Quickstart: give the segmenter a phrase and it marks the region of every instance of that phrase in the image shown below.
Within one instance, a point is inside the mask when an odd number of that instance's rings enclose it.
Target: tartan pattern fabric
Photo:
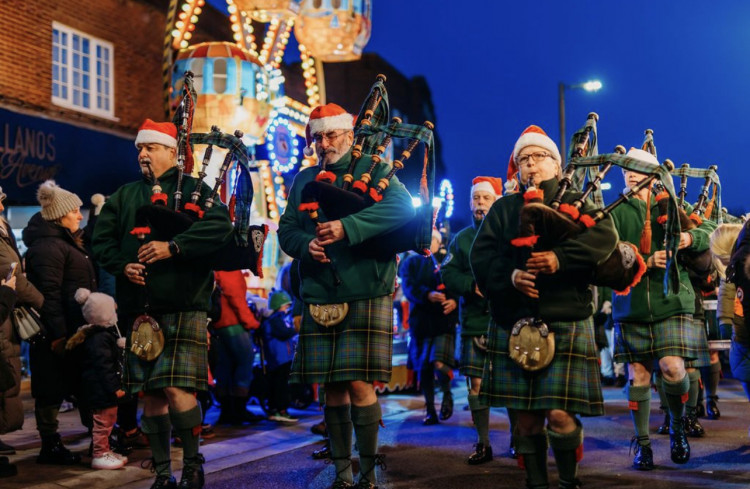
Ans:
[[[695,330],[700,343],[700,347],[697,351],[697,356],[695,359],[685,360],[685,368],[695,368],[708,367],[710,364],[710,356],[708,346],[707,330],[703,319],[699,318],[693,318],[692,326]]]
[[[463,336],[462,339],[461,356],[459,364],[459,370],[461,374],[467,377],[471,377],[482,378],[484,367],[486,356],[486,352],[476,347],[473,336]]]
[[[327,383],[358,380],[368,382],[379,381],[386,382],[390,381],[392,362],[392,347],[393,304],[391,294],[379,297],[349,302],[349,311],[345,319],[336,326],[326,327],[318,325],[312,318],[307,307],[304,309],[298,343],[291,369],[290,383]]]
[[[650,365],[652,361],[667,356],[677,356],[689,360],[698,358],[702,343],[705,342],[705,335],[702,329],[694,328],[692,315],[676,315],[663,320],[652,323],[630,322],[615,322],[615,362],[635,362]]]
[[[425,338],[418,340],[410,338],[409,352],[411,363],[415,371],[419,371],[425,366],[437,362],[441,362],[452,368],[456,366],[455,353],[455,334],[442,334],[437,336]]]
[[[208,387],[207,336],[207,313],[203,311],[191,311],[187,312],[164,314],[156,318],[165,335],[165,349],[156,360],[149,362],[141,360],[134,354],[130,353],[131,337],[127,336],[126,359],[123,380],[125,390],[132,394],[142,391],[149,391],[172,387],[177,387],[190,391],[206,391]]]
[[[560,409],[577,414],[595,416],[604,414],[597,349],[594,340],[594,329],[592,317],[579,321],[548,323],[550,330],[555,333],[555,355],[550,365],[536,372],[525,371],[511,359],[508,354],[510,329],[505,329],[492,320],[489,331],[487,358],[483,372],[480,399],[494,407],[501,406],[521,410],[541,410]]]

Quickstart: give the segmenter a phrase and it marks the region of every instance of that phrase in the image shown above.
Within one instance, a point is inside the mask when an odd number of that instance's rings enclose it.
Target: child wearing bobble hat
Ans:
[[[272,290],[269,295],[268,308],[261,322],[260,329],[263,336],[263,344],[267,364],[268,388],[269,420],[285,424],[296,423],[298,419],[289,414],[287,410],[290,403],[290,395],[288,385],[288,381],[291,365],[297,342],[297,332],[294,326],[291,314],[292,299],[284,290]]]
[[[75,294],[75,299],[81,306],[86,325],[80,327],[77,331],[66,343],[66,349],[81,348],[82,391],[86,405],[92,410],[94,423],[92,435],[92,468],[110,470],[122,468],[127,462],[127,458],[113,452],[109,445],[109,438],[116,420],[118,400],[126,394],[121,388],[122,354],[125,344],[125,338],[121,336],[117,324],[116,304],[113,298],[106,294],[93,292],[84,288],[79,288]]]

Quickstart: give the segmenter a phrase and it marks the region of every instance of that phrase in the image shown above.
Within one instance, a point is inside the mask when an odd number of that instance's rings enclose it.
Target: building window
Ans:
[[[52,102],[58,105],[94,115],[114,119],[113,44],[88,35],[57,22],[53,22],[52,55]]]

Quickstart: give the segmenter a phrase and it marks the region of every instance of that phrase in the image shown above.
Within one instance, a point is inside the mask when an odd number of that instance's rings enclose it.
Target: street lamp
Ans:
[[[565,125],[565,89],[582,89],[588,92],[595,92],[602,88],[602,83],[598,80],[592,80],[584,83],[569,85],[559,82],[558,89],[559,118],[560,134],[560,147],[561,157],[565,159],[567,158]],[[566,163],[566,160],[561,163]]]

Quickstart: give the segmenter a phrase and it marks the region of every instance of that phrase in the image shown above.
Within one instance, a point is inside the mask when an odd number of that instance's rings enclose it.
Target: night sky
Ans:
[[[425,75],[431,89],[448,177],[454,182],[459,221],[467,220],[470,179],[479,174],[505,177],[509,153],[522,130],[531,123],[542,126],[554,140],[559,141],[558,106],[558,83],[577,84],[597,77],[604,88],[595,94],[578,89],[566,91],[567,136],[583,124],[589,111],[599,113],[599,153],[612,152],[615,145],[640,146],[645,129],[652,128],[660,162],[669,157],[678,167],[683,162],[702,169],[717,163],[723,188],[723,204],[733,213],[748,212],[746,168],[750,105],[747,88],[750,75],[750,3],[738,0],[661,2],[634,0],[626,2],[579,1],[575,2],[535,2],[415,0],[375,0],[373,4],[373,34],[365,51],[377,53],[407,76]],[[605,193],[605,200],[612,201],[623,187],[619,170],[608,177],[613,189]],[[687,198],[696,201],[697,188]],[[335,94],[328,94],[329,101],[335,101]]]

